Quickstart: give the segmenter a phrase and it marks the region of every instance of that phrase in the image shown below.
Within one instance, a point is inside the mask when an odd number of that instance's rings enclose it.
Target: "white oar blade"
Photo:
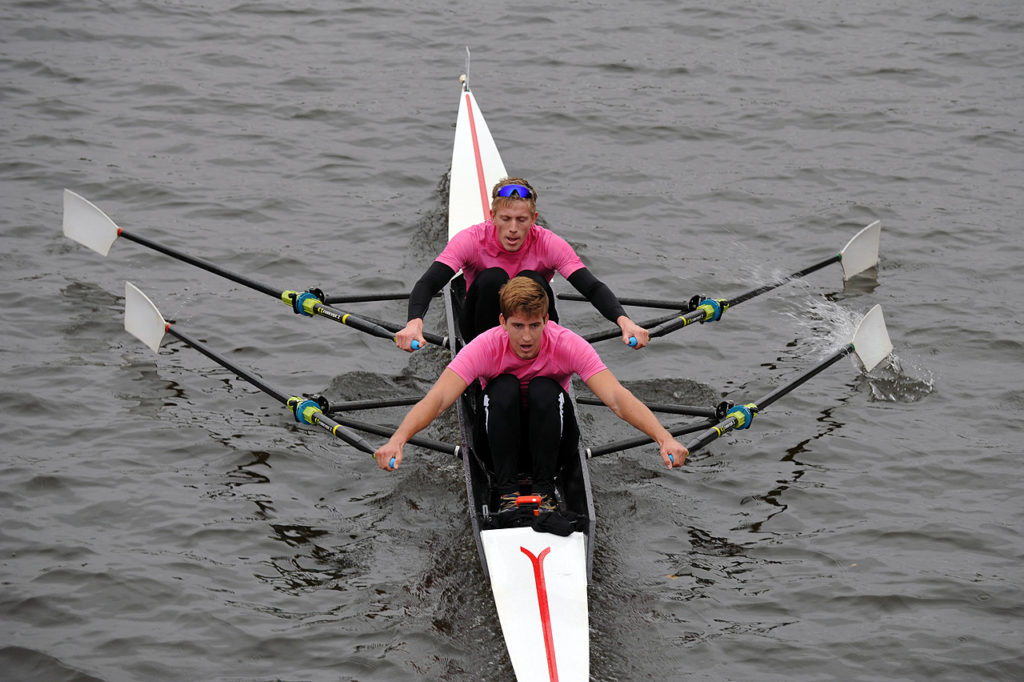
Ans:
[[[63,196],[63,234],[106,257],[111,246],[118,236],[118,227],[107,215],[93,204],[79,195],[65,188]]]
[[[844,281],[849,279],[877,265],[880,236],[880,221],[876,220],[858,232],[841,251],[841,263],[844,273]]]
[[[858,325],[851,342],[854,348],[854,356],[865,371],[870,371],[889,355],[894,350],[885,325],[881,305],[876,305],[867,313]]]
[[[161,341],[166,331],[167,324],[157,308],[147,296],[130,282],[126,282],[125,291],[126,304],[124,326],[127,331],[151,348],[154,352],[158,352]]]

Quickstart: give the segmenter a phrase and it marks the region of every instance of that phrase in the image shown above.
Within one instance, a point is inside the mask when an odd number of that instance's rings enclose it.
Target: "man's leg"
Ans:
[[[498,325],[500,311],[498,299],[498,293],[501,287],[509,280],[509,276],[502,268],[494,267],[483,271],[475,278],[466,295],[464,310],[461,322],[461,331],[466,342],[471,340],[480,333]]]
[[[521,409],[520,386],[518,378],[510,374],[503,374],[487,384],[484,391],[483,406],[483,415],[494,472],[494,479],[498,496],[518,492],[519,456],[521,437]]]
[[[530,382],[527,393],[527,406],[528,444],[532,458],[533,476],[533,493],[553,495],[561,441],[565,431],[565,421],[567,410],[568,396],[559,383],[547,377],[537,377]]]
[[[543,287],[548,297],[549,303],[548,314],[550,321],[558,322],[558,315],[555,306],[555,296],[549,282],[540,274],[532,270],[523,270],[516,276],[523,276],[531,278]]]

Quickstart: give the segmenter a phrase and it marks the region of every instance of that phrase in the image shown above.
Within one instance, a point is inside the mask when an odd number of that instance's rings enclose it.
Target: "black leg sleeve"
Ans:
[[[502,268],[494,267],[483,271],[475,279],[467,292],[464,311],[461,321],[461,331],[466,342],[471,340],[480,333],[498,325],[500,312],[498,291],[509,279],[508,275]]]
[[[512,374],[503,374],[488,383],[484,391],[483,406],[483,415],[494,472],[494,480],[498,495],[518,491],[518,465],[521,437],[521,403],[519,379]]]
[[[545,377],[537,377],[530,382],[527,392],[527,406],[528,442],[533,468],[533,492],[551,494],[554,490],[554,482],[557,471],[561,441],[565,433],[565,420],[567,412],[568,395],[555,380]]]
[[[540,284],[544,288],[549,300],[548,316],[551,321],[558,322],[558,315],[555,306],[555,297],[549,282],[540,274],[532,270],[523,270],[517,275],[528,277]]]

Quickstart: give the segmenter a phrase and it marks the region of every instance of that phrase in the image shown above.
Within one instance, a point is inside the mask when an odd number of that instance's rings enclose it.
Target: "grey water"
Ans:
[[[599,524],[590,605],[593,680],[1011,680],[1024,678],[1022,407],[1024,8],[1019,2],[613,2],[584,0],[563,3],[144,1],[9,0],[0,7],[0,511],[0,679],[16,680],[509,680],[513,676],[469,528],[461,466],[449,456],[413,449],[400,472],[385,474],[358,450],[300,423],[271,399],[175,340],[154,354],[122,329],[124,280],[140,286],[176,325],[280,388],[337,401],[423,393],[447,362],[436,347],[411,356],[347,327],[294,315],[278,301],[120,239],[106,259],[61,236],[61,192],[66,187],[96,203],[122,227],[287,290],[318,286],[330,295],[407,290],[444,243],[447,175],[466,46],[472,50],[470,82],[508,168],[539,188],[541,221],[573,243],[590,268],[621,296],[655,298],[728,297],[833,255],[862,225],[883,221],[878,271],[845,284],[836,265],[730,310],[721,322],[679,330],[634,353],[612,340],[597,345],[609,367],[645,400],[691,404],[753,401],[826,357],[872,305],[882,304],[895,354],[869,375],[844,360],[775,403],[746,430],[727,435],[668,473],[650,446],[591,461]],[[630,429],[597,408],[583,409],[588,445],[631,436]],[[562,321],[585,333],[607,326],[588,306],[565,301]],[[405,304],[398,301],[347,307],[383,319],[402,320]],[[455,438],[448,415],[427,435]],[[441,305],[433,305],[427,324],[441,327]],[[372,415],[394,425],[401,409]]]

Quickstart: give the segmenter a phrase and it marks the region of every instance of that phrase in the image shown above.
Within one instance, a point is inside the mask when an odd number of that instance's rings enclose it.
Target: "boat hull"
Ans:
[[[570,390],[571,418],[576,427],[560,448],[556,490],[560,508],[578,529],[564,536],[534,530],[531,526],[504,528],[493,514],[498,502],[492,482],[489,451],[477,417],[482,413],[480,384],[474,381],[456,402],[471,524],[484,574],[489,580],[512,665],[519,680],[589,680],[589,633],[587,589],[592,575],[595,515],[586,457],[580,445],[575,398]],[[449,186],[449,239],[461,230],[490,218],[490,188],[507,173],[473,94],[464,86],[460,101]],[[459,274],[442,289],[449,335],[455,352],[464,345],[459,323],[465,296],[464,278]]]

